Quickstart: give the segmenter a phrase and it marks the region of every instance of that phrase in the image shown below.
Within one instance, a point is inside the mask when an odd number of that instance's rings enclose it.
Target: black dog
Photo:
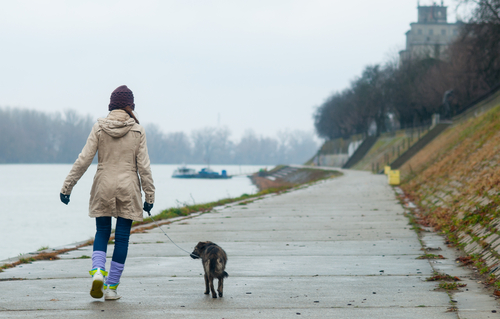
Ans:
[[[212,298],[217,298],[213,283],[214,278],[218,278],[218,289],[219,297],[223,297],[223,279],[228,277],[228,273],[224,270],[227,262],[227,255],[223,249],[214,243],[208,241],[206,242],[199,242],[191,254],[192,259],[201,258],[205,273],[204,277],[206,287],[205,294],[209,294],[211,290]]]

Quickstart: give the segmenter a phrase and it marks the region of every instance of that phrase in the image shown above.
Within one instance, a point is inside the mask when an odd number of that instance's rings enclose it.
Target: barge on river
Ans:
[[[213,179],[228,179],[233,176],[227,175],[227,170],[222,170],[221,173],[216,172],[208,168],[204,168],[197,172],[193,169],[183,166],[176,169],[173,173],[171,178],[190,178]]]

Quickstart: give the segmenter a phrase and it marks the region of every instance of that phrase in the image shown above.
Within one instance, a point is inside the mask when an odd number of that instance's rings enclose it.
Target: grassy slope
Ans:
[[[372,171],[372,162],[376,166],[377,162],[379,165],[379,169],[382,169],[385,164],[385,155],[387,154],[389,158],[389,162],[393,161],[398,157],[397,152],[397,146],[400,145],[400,154],[407,150],[409,144],[405,143],[405,148],[403,148],[403,140],[407,141],[407,136],[405,131],[399,131],[393,136],[383,136],[379,137],[377,141],[361,161],[356,164],[352,169],[361,170]],[[417,142],[417,138],[414,138],[413,143]],[[394,153],[392,152],[394,147]]]
[[[423,171],[424,169],[428,167],[440,156],[454,144],[457,139],[457,135],[465,128],[462,124],[460,127],[450,127],[442,133],[427,145],[418,153],[399,168],[403,181],[407,181]]]
[[[465,247],[468,253],[473,253],[477,267],[484,274],[491,272],[491,280],[500,275],[495,269],[500,263],[500,256],[494,248],[498,247],[500,235],[500,169],[500,105],[483,114],[453,126],[438,137],[401,168],[403,177],[402,189],[420,207],[419,216],[421,223],[432,226],[437,230],[447,235],[450,241]]]
[[[363,159],[356,164],[352,169],[359,170],[365,170],[372,171],[372,163],[383,163],[384,159],[384,154],[392,154],[392,147],[400,142],[405,137],[399,136],[393,137],[385,137],[379,138]],[[380,169],[382,169],[382,164],[380,164]]]
[[[449,229],[452,225],[456,226],[470,224],[467,216],[476,215],[479,210],[492,218],[497,217],[497,212],[500,201],[498,194],[500,181],[500,171],[497,166],[500,162],[500,107],[496,107],[483,115],[451,128],[430,144],[402,168],[406,180],[402,188],[422,206],[426,208],[429,218],[433,225],[441,228]],[[478,217],[473,220],[479,221]]]

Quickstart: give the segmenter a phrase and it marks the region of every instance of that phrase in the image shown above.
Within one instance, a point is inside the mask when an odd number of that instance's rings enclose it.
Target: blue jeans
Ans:
[[[119,217],[117,219],[115,234],[115,245],[112,258],[112,261],[122,264],[124,264],[127,256],[130,233],[132,224],[132,220]],[[106,252],[111,232],[111,217],[96,217],[96,233],[93,246],[93,250]]]

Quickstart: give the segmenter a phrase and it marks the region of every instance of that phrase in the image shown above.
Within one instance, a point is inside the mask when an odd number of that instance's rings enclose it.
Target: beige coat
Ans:
[[[94,178],[89,205],[89,217],[95,217],[110,216],[142,221],[143,219],[141,189],[141,184],[148,203],[154,203],[155,189],[153,182],[149,159],[145,132],[143,127],[135,122],[125,111],[118,109],[110,112],[107,118],[100,118],[93,127],[85,145],[74,164],[63,185],[61,193],[69,195],[75,185],[88,168],[97,152],[98,156],[98,165],[96,174]]]

